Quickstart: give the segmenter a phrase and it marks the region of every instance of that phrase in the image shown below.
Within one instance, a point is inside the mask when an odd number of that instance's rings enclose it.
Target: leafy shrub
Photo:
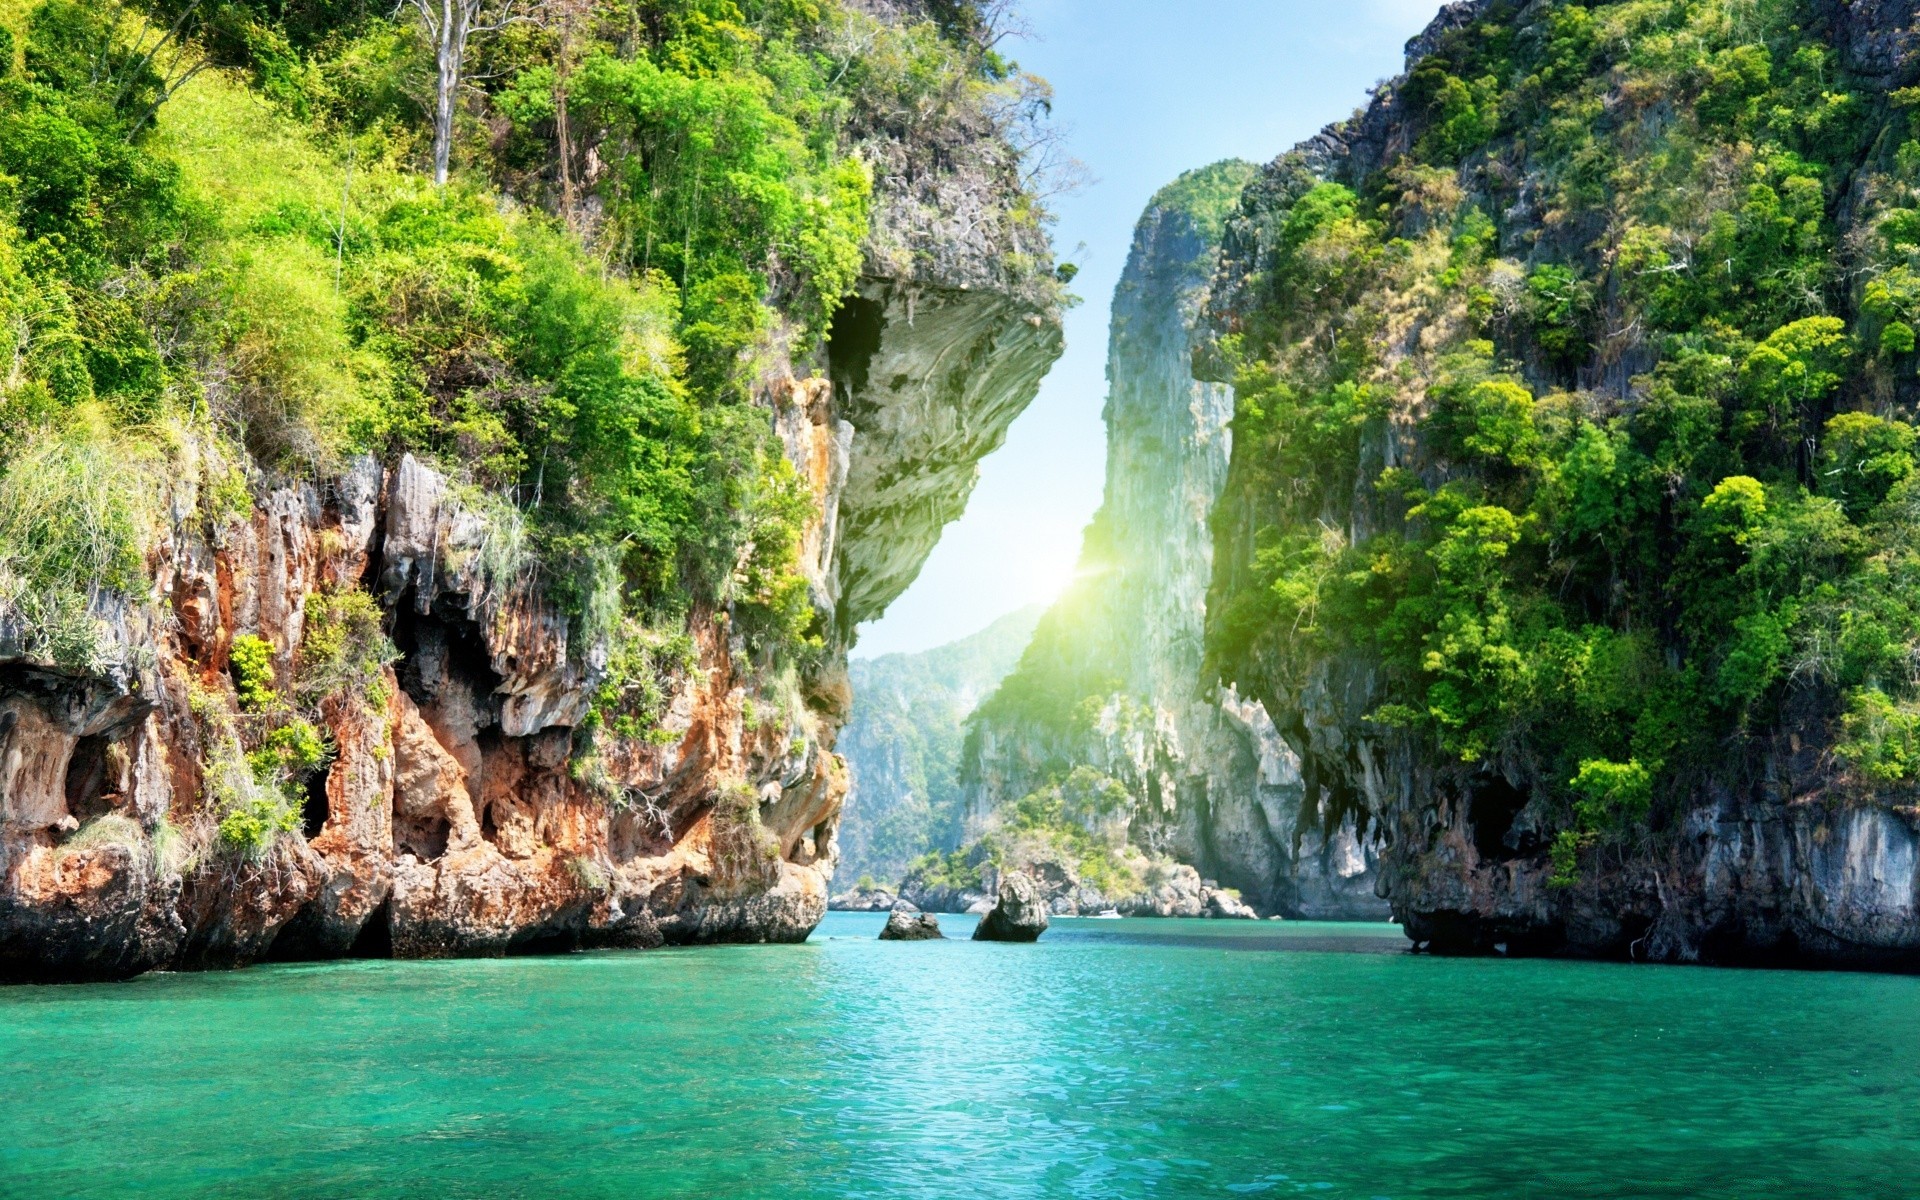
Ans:
[[[628,619],[613,638],[602,684],[594,696],[587,720],[589,727],[605,727],[618,738],[646,738],[653,734],[666,713],[671,679],[695,667],[697,653],[692,641],[684,632],[665,633],[648,628],[636,620]]]
[[[259,861],[271,856],[282,835],[298,831],[301,821],[301,806],[283,787],[262,783],[230,731],[213,742],[203,769],[204,800],[217,818],[217,842],[223,850],[247,860]]]
[[[1843,320],[1826,315],[1795,321],[1772,332],[1748,354],[1740,369],[1740,383],[1746,404],[1735,418],[1735,433],[1744,433],[1763,428],[1775,438],[1790,430],[1797,433],[1843,380],[1842,369],[1850,351]]]
[[[259,713],[269,710],[279,703],[279,695],[275,689],[274,652],[272,644],[255,634],[244,634],[235,638],[230,651],[230,668],[239,702],[244,711]]]
[[[1579,882],[1579,854],[1602,839],[1618,835],[1643,820],[1651,806],[1652,772],[1636,759],[1625,763],[1596,760],[1584,761],[1569,785],[1576,796],[1573,828],[1560,831],[1549,848],[1553,868],[1549,882],[1555,887],[1567,887]]]
[[[282,834],[296,832],[300,827],[300,810],[281,795],[273,792],[259,792],[237,800],[228,806],[217,827],[221,846],[248,859],[259,860],[269,855]]]
[[[331,697],[347,697],[371,712],[385,708],[384,668],[398,658],[398,652],[383,631],[381,610],[373,597],[359,588],[342,588],[323,590],[308,596],[303,636],[294,686],[302,702],[312,707]]]
[[[1823,489],[1840,497],[1850,517],[1857,520],[1871,513],[1889,498],[1895,487],[1913,477],[1915,470],[1916,429],[1903,421],[1892,421],[1862,413],[1840,413],[1827,422],[1822,448]]]
[[[1879,783],[1902,783],[1920,775],[1920,709],[1911,703],[1899,703],[1877,688],[1864,688],[1852,693],[1840,724],[1844,735],[1834,748],[1835,755],[1866,780]]]
[[[296,718],[269,731],[259,747],[246,756],[257,782],[266,787],[280,787],[322,765],[329,756],[329,751],[321,732],[309,722]]]
[[[1556,264],[1544,264],[1535,268],[1527,277],[1528,313],[1534,341],[1556,366],[1567,369],[1584,362],[1592,350],[1586,329],[1593,303],[1592,286],[1569,267]]]

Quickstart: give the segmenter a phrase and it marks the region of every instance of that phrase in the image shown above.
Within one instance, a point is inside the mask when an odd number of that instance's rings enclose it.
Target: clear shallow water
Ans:
[[[145,978],[121,985],[0,989],[0,1196],[423,1197],[929,1197],[1910,1196],[1920,1145],[1920,978],[1410,957],[1393,926],[1062,920],[1038,946],[876,943],[881,916],[834,913],[809,944],[451,963],[358,962]],[[971,918],[942,917],[950,935],[970,932]]]

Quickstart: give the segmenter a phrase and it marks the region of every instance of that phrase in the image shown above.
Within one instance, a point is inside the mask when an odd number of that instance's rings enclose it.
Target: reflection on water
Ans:
[[[1101,942],[1269,952],[1292,951],[1380,954],[1408,954],[1410,944],[1398,925],[1327,922],[1220,921],[1165,920],[1146,918],[1099,919],[1055,918],[1051,935],[1058,941]]]
[[[78,987],[0,990],[0,1196],[946,1197],[1429,1196],[1903,1196],[1920,1135],[1920,979],[1415,957],[1395,927],[1064,919],[1035,947],[970,943],[972,917],[942,917],[946,943],[878,943],[879,914],[834,914],[809,944],[490,961],[303,965]]]

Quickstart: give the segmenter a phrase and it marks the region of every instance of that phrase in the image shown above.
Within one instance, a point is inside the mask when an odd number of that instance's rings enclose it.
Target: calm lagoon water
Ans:
[[[1412,957],[1394,926],[1061,920],[1038,946],[877,943],[880,916],[834,913],[809,944],[446,963],[358,962],[145,978],[124,984],[0,989],[0,1197],[916,1197],[1767,1197],[1910,1196],[1920,1193],[1920,978]],[[944,917],[950,934],[965,936],[972,919]]]

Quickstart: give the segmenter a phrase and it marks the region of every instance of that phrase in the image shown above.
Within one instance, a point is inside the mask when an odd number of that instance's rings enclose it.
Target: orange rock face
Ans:
[[[804,711],[743,731],[744,687],[715,621],[695,620],[699,663],[673,679],[666,737],[612,742],[593,787],[577,779],[574,726],[585,713],[599,666],[567,645],[568,622],[531,586],[496,594],[465,565],[479,525],[450,501],[442,479],[410,458],[386,473],[366,462],[331,489],[281,489],[211,540],[176,534],[157,572],[174,612],[142,655],[136,624],[120,630],[129,667],[118,675],[76,680],[39,664],[15,663],[0,689],[0,973],[13,978],[114,977],[157,966],[230,966],[272,957],[311,958],[380,953],[428,957],[585,945],[656,945],[667,938],[802,939],[820,919],[839,799],[833,761],[815,717]],[[271,645],[281,687],[298,676],[309,603],[322,590],[372,579],[401,656],[376,687],[381,703],[330,695],[317,706],[329,757],[306,781],[300,829],[282,832],[263,855],[233,856],[218,837],[217,742],[228,733],[248,748],[260,741],[226,671],[235,637],[251,633]],[[723,788],[762,798],[748,819],[794,860],[718,883],[707,814]]]
[[[576,627],[527,573],[500,580],[486,575],[488,524],[439,473],[409,456],[387,466],[363,458],[339,478],[256,494],[250,514],[209,519],[185,476],[161,507],[174,516],[150,552],[151,594],[96,605],[107,644],[99,670],[81,677],[34,658],[0,612],[0,980],[115,978],[158,967],[199,968],[355,955],[433,957],[675,942],[804,940],[824,914],[847,773],[831,747],[849,702],[843,658],[854,631],[903,588],[971,485],[973,461],[996,445],[1059,349],[1058,323],[1000,296],[923,288],[911,303],[876,283],[862,354],[887,370],[885,386],[863,401],[823,379],[776,379],[763,389],[776,429],[816,500],[801,562],[829,641],[819,663],[781,698],[763,695],[724,614],[696,610],[687,620],[692,662],[657,679],[666,700],[641,737],[581,731],[606,670],[607,646],[576,644]],[[351,591],[377,609],[380,634],[395,652],[354,684],[315,690],[312,631],[335,597]],[[236,645],[271,661],[267,700],[236,690]],[[917,491],[901,484],[923,451],[932,480]],[[849,519],[881,539],[906,536],[904,547],[861,546]]]

